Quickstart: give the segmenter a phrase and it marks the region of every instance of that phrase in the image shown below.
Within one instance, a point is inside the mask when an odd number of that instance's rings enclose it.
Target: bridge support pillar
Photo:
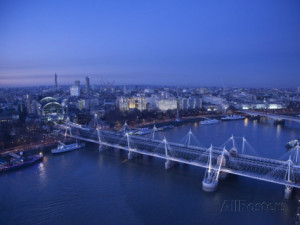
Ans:
[[[256,120],[258,122],[260,122],[260,118],[262,118],[258,115],[254,116],[254,114],[252,117],[251,115],[249,119],[253,121]]]
[[[216,180],[211,177],[206,177],[208,178],[204,178],[204,180],[202,182],[202,189],[207,192],[213,192],[217,190],[218,186],[218,180]]]
[[[225,180],[227,178],[228,174],[229,173],[221,172],[220,171],[219,178],[221,180]]]
[[[285,199],[290,199],[292,195],[293,189],[294,188],[290,186],[286,186],[285,188],[285,192],[284,195]]]
[[[128,154],[128,158],[129,160],[135,158],[137,154],[135,152],[129,151]]]
[[[99,144],[99,152],[101,152],[105,150],[105,146],[101,144]]]
[[[221,167],[224,166],[225,166],[225,160],[224,155],[227,151],[224,146],[224,148],[221,155],[217,158],[218,169],[217,170],[213,169],[212,164],[212,145],[209,149],[208,167],[207,168],[204,179],[202,183],[202,189],[207,192],[211,192],[216,191],[216,190],[218,187],[218,183],[221,173]]]
[[[285,120],[283,119],[279,120],[274,120],[274,125],[280,125],[284,126],[285,124]]]
[[[176,166],[177,162],[169,160],[168,158],[165,163],[165,168],[166,170],[172,168],[175,164]]]

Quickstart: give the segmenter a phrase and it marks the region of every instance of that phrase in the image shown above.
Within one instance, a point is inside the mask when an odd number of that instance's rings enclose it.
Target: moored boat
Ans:
[[[85,145],[85,143],[76,143],[78,142],[71,144],[65,144],[61,142],[59,142],[59,144],[57,148],[56,149],[52,149],[51,152],[51,153],[55,154],[62,153],[74,150],[81,148],[83,148]]]
[[[34,164],[40,161],[42,161],[43,157],[42,153],[37,155],[32,155],[23,157],[23,156],[18,157],[14,157],[8,162],[4,162],[0,164],[0,173],[3,172],[7,172],[23,168]]]
[[[241,120],[245,119],[245,116],[237,115],[229,115],[225,117],[222,117],[221,120],[224,121],[228,121],[237,120]]]
[[[221,122],[219,120],[215,119],[206,119],[208,120],[201,121],[200,124],[203,125],[215,124]]]

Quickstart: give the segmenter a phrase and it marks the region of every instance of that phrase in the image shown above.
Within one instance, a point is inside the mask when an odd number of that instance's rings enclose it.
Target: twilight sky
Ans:
[[[153,0],[149,1],[139,0],[134,1],[122,0],[93,1],[85,0],[64,1],[60,0],[0,0],[0,86],[20,86],[54,84],[54,73],[58,74],[58,84],[72,84],[76,78],[83,82],[85,76],[90,76],[92,84],[99,84],[100,80],[114,81],[118,84],[150,84],[208,86],[276,87],[293,87],[300,86],[300,0],[217,0],[175,1]]]

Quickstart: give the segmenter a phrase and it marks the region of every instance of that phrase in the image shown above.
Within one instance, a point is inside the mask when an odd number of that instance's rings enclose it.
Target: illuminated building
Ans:
[[[42,119],[45,121],[50,121],[54,122],[59,120],[63,120],[64,118],[64,114],[63,109],[60,103],[57,102],[57,100],[51,97],[45,97],[40,101],[41,107],[41,111]]]
[[[86,107],[87,103],[86,105],[87,101],[84,99],[80,99],[78,102],[78,109],[81,111],[86,109]]]
[[[146,110],[146,99],[143,97],[132,97],[128,98],[124,97],[121,97],[117,99],[117,103],[120,110],[122,111],[126,111],[132,109],[137,109],[141,111]]]

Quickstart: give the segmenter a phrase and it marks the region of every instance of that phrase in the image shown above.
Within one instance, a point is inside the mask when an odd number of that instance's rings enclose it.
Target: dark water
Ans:
[[[300,196],[297,191],[291,200],[284,200],[283,194],[285,190],[283,186],[245,178],[232,176],[220,182],[219,189],[213,193],[203,192],[201,184],[204,173],[204,169],[183,165],[179,165],[167,171],[164,168],[164,161],[146,156],[128,161],[126,153],[118,150],[109,150],[99,153],[97,146],[90,144],[85,149],[55,156],[49,154],[45,156],[44,162],[22,170],[0,176],[0,224],[34,224],[128,224],[132,225],[139,224],[255,224],[294,224],[297,206],[297,200]],[[188,124],[165,132],[164,134],[169,141],[180,141],[190,128],[198,138],[202,145],[208,146],[212,143],[216,145],[221,145],[233,134],[240,137],[244,135],[255,150],[249,148],[244,151],[255,152],[260,155],[278,158],[286,152],[284,146],[286,142],[300,136],[300,128],[293,124],[289,123],[284,127],[274,127],[269,120],[259,123],[247,121],[235,121],[211,125]]]

